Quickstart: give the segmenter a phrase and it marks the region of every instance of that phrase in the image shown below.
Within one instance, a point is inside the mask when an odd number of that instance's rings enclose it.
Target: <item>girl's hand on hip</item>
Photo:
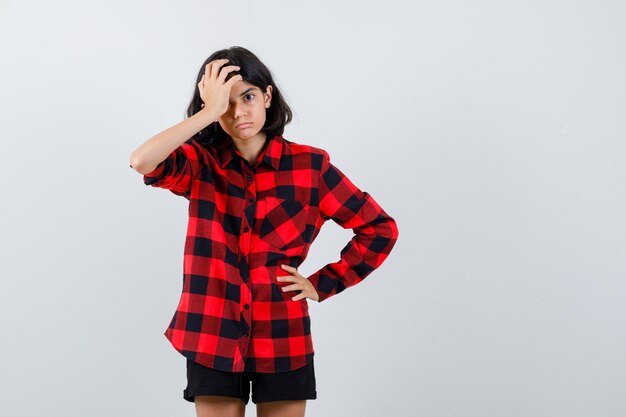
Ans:
[[[319,295],[311,282],[306,278],[299,274],[296,268],[289,265],[281,264],[280,267],[291,274],[287,276],[277,276],[276,279],[280,282],[293,282],[294,284],[282,287],[282,292],[289,291],[301,290],[301,293],[291,298],[294,302],[305,298],[309,298],[315,301],[319,301]]]

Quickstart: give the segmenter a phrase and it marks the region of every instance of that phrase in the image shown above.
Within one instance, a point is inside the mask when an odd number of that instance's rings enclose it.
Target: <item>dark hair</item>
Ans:
[[[266,111],[266,121],[261,131],[266,133],[268,138],[283,134],[284,128],[292,119],[292,112],[274,82],[270,71],[250,50],[237,46],[233,46],[229,48],[218,50],[208,57],[199,69],[194,89],[194,93],[186,113],[187,117],[191,117],[202,109],[202,100],[197,86],[204,74],[206,65],[212,61],[225,58],[229,59],[226,65],[237,65],[241,69],[228,73],[226,81],[236,74],[240,74],[245,82],[260,88],[264,94],[268,85],[272,85],[272,94],[271,105]],[[213,145],[218,141],[229,139],[230,137],[221,127],[217,120],[198,132],[190,139],[195,139],[204,146]]]

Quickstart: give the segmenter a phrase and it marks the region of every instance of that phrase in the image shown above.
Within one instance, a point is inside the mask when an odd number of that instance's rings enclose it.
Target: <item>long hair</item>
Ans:
[[[283,134],[284,128],[292,119],[292,112],[283,97],[279,89],[275,84],[270,70],[265,66],[257,56],[247,49],[239,46],[234,46],[219,50],[210,55],[200,67],[195,84],[194,93],[186,113],[187,117],[191,117],[202,109],[202,100],[197,86],[205,72],[206,65],[212,61],[225,58],[229,60],[226,65],[237,65],[241,69],[227,74],[226,81],[236,74],[240,74],[245,82],[260,88],[264,93],[268,85],[272,85],[272,94],[271,105],[266,111],[266,121],[261,131],[266,133],[268,138]],[[195,134],[190,140],[195,139],[204,146],[214,145],[219,141],[225,140],[230,138],[217,121],[215,121]]]

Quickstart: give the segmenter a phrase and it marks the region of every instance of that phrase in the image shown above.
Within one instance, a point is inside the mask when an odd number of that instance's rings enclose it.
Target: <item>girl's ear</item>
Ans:
[[[266,89],[266,93],[264,94],[265,98],[265,108],[269,108],[271,104],[272,92],[272,85],[268,85]]]

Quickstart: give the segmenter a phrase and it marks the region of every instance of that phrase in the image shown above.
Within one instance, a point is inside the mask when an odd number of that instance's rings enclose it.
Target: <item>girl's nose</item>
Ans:
[[[234,118],[236,119],[245,115],[245,111],[243,107],[237,106],[234,110]]]

